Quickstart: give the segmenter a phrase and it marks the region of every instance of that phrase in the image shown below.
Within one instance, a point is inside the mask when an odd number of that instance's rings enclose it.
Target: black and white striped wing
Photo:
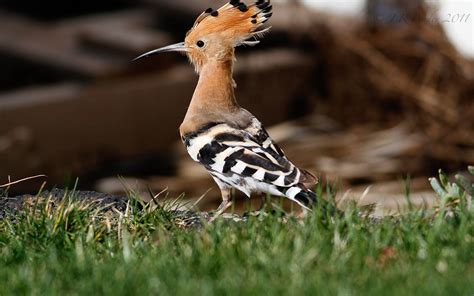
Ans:
[[[191,157],[205,166],[211,172],[219,175],[222,179],[235,177],[235,175],[245,178],[251,178],[256,181],[279,187],[290,187],[300,183],[301,171],[296,167],[285,157],[280,149],[276,146],[263,129],[255,132],[234,128],[225,123],[219,123],[205,129],[201,129],[201,133],[196,133],[184,137],[183,140]]]
[[[251,124],[244,130],[251,135],[255,142],[261,145],[264,149],[268,149],[272,152],[277,154],[287,162],[291,164],[291,163],[286,157],[284,153],[276,143],[272,139],[261,123],[254,116],[251,122]],[[316,177],[311,173],[307,171],[302,169],[298,169],[299,175],[298,181],[301,183],[314,185],[318,182]]]
[[[271,138],[268,133],[259,120],[253,117],[251,123],[245,130],[252,138],[255,142],[262,146],[263,148],[272,150],[280,156],[286,159],[284,152],[280,148]]]

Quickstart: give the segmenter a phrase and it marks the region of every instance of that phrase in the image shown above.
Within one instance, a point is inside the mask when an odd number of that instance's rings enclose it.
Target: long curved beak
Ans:
[[[185,52],[188,50],[187,49],[184,42],[179,42],[181,43],[178,43],[160,48],[147,52],[139,56],[132,60],[133,61],[134,61],[151,56],[152,55],[167,52]]]

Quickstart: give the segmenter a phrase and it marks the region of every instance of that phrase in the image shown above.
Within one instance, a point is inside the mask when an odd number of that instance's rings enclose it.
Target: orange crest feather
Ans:
[[[270,28],[259,31],[256,30],[263,25],[272,15],[272,6],[269,0],[259,0],[255,3],[248,6],[238,0],[233,0],[215,11],[209,9],[202,13],[197,19],[192,29],[188,32],[187,36],[194,37],[193,35],[200,36],[215,34],[220,34],[222,39],[231,43],[235,46],[244,44],[253,45],[259,42],[246,40],[253,37],[258,38]]]

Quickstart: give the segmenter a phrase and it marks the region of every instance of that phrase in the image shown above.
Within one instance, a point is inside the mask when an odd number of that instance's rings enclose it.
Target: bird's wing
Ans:
[[[272,139],[264,127],[261,123],[257,118],[253,117],[251,123],[245,130],[245,131],[249,133],[256,143],[260,144],[263,148],[268,149],[276,153],[281,157],[285,159],[289,162],[285,155],[283,151]],[[317,183],[317,178],[311,173],[303,169],[299,169],[301,174],[299,181],[300,183],[309,184],[313,184]]]
[[[306,178],[304,171],[299,169],[290,162],[268,136],[265,130],[266,138],[256,139],[255,134],[243,129],[233,127],[225,123],[216,123],[215,125],[202,129],[199,134],[194,133],[192,137],[188,136],[183,138],[189,153],[194,160],[199,162],[205,166],[208,170],[222,174],[236,174],[243,177],[250,177],[262,182],[283,187],[289,187],[301,183]]]
[[[285,154],[275,142],[271,138],[268,133],[259,120],[253,117],[250,124],[244,129],[252,139],[255,142],[262,146],[263,148],[272,150],[273,151],[282,157],[286,158]]]

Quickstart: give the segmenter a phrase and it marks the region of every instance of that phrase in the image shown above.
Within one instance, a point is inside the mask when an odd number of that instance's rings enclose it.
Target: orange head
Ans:
[[[232,60],[234,56],[234,48],[240,45],[254,45],[260,42],[256,39],[271,28],[257,30],[272,16],[270,0],[259,0],[255,3],[248,6],[238,0],[233,0],[216,10],[209,8],[198,17],[193,27],[187,34],[184,42],[168,46],[148,52],[136,58],[135,60],[158,53],[173,51],[185,52],[198,71],[199,72],[203,65],[211,61],[219,61]]]

